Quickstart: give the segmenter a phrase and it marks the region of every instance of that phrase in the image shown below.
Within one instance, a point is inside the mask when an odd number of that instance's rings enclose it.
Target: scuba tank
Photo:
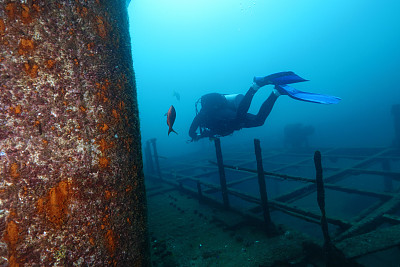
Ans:
[[[222,95],[226,98],[228,105],[228,107],[233,110],[237,110],[237,107],[238,109],[240,103],[244,97],[244,95],[240,94],[225,94],[227,95]]]
[[[238,109],[240,103],[244,97],[244,95],[240,94],[224,94],[213,93],[209,94],[206,94],[196,101],[195,105],[196,115],[199,113],[198,104],[201,104],[201,108],[208,111],[212,111],[217,110],[222,107],[225,106],[233,110],[237,110],[237,107]]]

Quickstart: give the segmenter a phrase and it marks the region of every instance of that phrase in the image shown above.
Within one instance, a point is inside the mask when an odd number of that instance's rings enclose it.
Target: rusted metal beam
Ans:
[[[382,201],[377,201],[371,204],[371,205],[367,207],[354,217],[352,219],[353,224],[354,224],[365,218],[367,216],[376,210],[386,202],[384,201],[380,200]]]
[[[148,139],[148,141],[146,141],[145,151],[147,172],[149,173],[153,173],[154,171],[154,167],[152,155],[151,150],[151,143]]]
[[[318,220],[321,220],[321,216],[317,213],[302,209],[293,205],[286,203],[274,200],[270,200],[269,203],[271,207],[275,208],[275,207],[299,214]],[[343,229],[347,229],[353,225],[348,221],[333,217],[327,217],[327,222],[331,224],[337,225]]]
[[[225,174],[223,160],[221,148],[220,138],[215,138],[214,140],[216,151],[216,156],[218,165],[220,180],[221,189],[223,201],[225,208],[229,208],[230,207],[228,194],[227,189],[226,179]]]
[[[299,218],[312,222],[319,223],[321,216],[316,213],[306,210],[300,208],[290,204],[274,200],[269,200],[268,205],[272,208],[277,209],[290,215],[297,214]],[[261,205],[260,199],[256,197],[240,191],[233,189],[228,189],[228,193],[250,203]],[[220,187],[217,185],[205,182],[190,176],[177,174],[183,180],[189,180],[194,182],[199,183],[209,188],[220,191]],[[351,222],[333,217],[327,217],[328,223],[336,225],[343,229],[347,229],[352,226]],[[170,181],[169,179],[162,180],[174,185],[178,186],[178,182],[174,181]],[[203,193],[207,192],[207,190],[202,190]],[[202,197],[206,197],[204,193]]]
[[[339,186],[334,184],[326,183],[324,183],[325,188],[329,188],[330,189],[347,193],[350,193],[362,195],[372,197],[378,198],[386,200],[391,198],[395,196],[396,195],[391,193],[377,192],[365,190],[361,190],[352,188],[348,188],[343,186]]]
[[[156,142],[156,138],[152,138],[150,141],[152,145],[153,149],[153,155],[156,171],[159,179],[162,179],[162,175],[159,163],[159,158],[157,148]]]
[[[381,170],[376,170],[357,168],[351,168],[331,167],[327,166],[323,168],[326,170],[338,171],[346,169],[349,173],[350,174],[356,175],[365,174],[370,174],[379,176],[383,176],[387,177],[396,181],[400,181],[400,172],[389,171]],[[313,166],[303,164],[299,164],[295,166],[297,167],[310,168]]]
[[[285,202],[290,201],[294,201],[303,197],[315,191],[316,189],[315,183],[311,185],[308,185],[298,189],[286,194],[280,196],[276,198],[277,200]],[[349,175],[349,171],[348,169],[344,169],[331,174],[325,178],[325,182],[328,183],[334,183],[339,181],[343,179]],[[371,156],[366,158],[360,162],[355,163],[350,169],[353,168],[358,168],[375,160],[376,160],[376,158],[385,154],[392,150],[391,148],[386,148]]]
[[[373,211],[358,222],[356,223],[350,228],[346,231],[335,238],[336,241],[340,241],[345,239],[356,235],[365,233],[374,229],[383,222],[383,214],[390,214],[396,210],[400,207],[400,194],[397,194],[396,196],[382,204],[379,208]]]
[[[398,216],[390,214],[384,214],[383,217],[384,220],[390,223],[395,224],[400,224],[400,216]]]
[[[272,177],[276,177],[280,179],[297,181],[304,182],[315,183],[315,180],[308,178],[293,176],[271,172],[264,171],[264,174]],[[253,169],[236,166],[228,165],[224,164],[224,167],[230,169],[240,171],[257,174],[259,172],[258,171]],[[208,161],[212,164],[214,164],[216,165],[217,163],[213,161]],[[233,183],[237,183],[235,180]]]
[[[330,189],[348,193],[352,193],[374,197],[384,199],[388,199],[394,196],[394,194],[388,193],[370,191],[344,187],[329,183],[325,183],[325,187]],[[313,179],[288,175],[272,172],[268,172],[264,171],[264,174],[273,179],[280,179],[296,181],[301,182],[306,182],[315,184],[317,182]],[[234,170],[252,173],[257,173],[257,170],[235,166],[228,165],[224,165],[225,168],[233,169]],[[248,178],[242,179],[234,181],[228,183],[229,186],[243,182],[254,179],[252,176]],[[211,164],[217,164],[213,161],[209,161]]]
[[[340,242],[336,243],[336,246],[343,251],[347,258],[357,258],[373,253],[380,251],[386,250],[400,245],[400,225],[396,225],[394,226],[378,229],[368,233],[352,237],[344,240]]]
[[[317,199],[318,205],[321,211],[321,226],[324,238],[325,243],[324,247],[326,248],[326,247],[331,245],[331,240],[329,235],[327,219],[326,220],[325,201],[325,193],[323,179],[323,172],[321,160],[321,155],[320,151],[316,151],[314,155],[314,160],[316,171],[317,193]]]
[[[348,171],[352,174],[358,175],[359,174],[370,174],[374,175],[383,176],[390,178],[397,181],[400,181],[400,172],[387,171],[373,170],[357,168],[347,168]],[[328,167],[325,169],[334,169],[338,170],[340,168],[332,168]]]
[[[268,234],[272,234],[274,231],[274,227],[272,223],[269,210],[268,201],[267,191],[265,179],[261,153],[260,140],[258,139],[254,139],[254,143],[256,159],[257,162],[258,180],[260,196],[261,201],[261,205],[266,226],[266,229]]]

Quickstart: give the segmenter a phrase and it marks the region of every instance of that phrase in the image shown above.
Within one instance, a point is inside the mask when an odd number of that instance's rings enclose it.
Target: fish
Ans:
[[[174,90],[173,93],[173,97],[176,97],[177,100],[180,101],[180,94]]]
[[[167,116],[167,125],[169,126],[168,135],[172,132],[179,134],[172,128],[176,118],[176,113],[175,109],[173,105],[171,105],[168,111],[165,115]]]

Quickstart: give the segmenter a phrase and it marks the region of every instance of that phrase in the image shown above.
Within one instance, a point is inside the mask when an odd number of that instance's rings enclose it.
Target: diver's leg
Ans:
[[[257,116],[253,114],[248,113],[244,116],[246,117],[243,119],[242,127],[245,128],[251,128],[260,126],[259,124],[258,126]]]
[[[236,116],[238,120],[244,119],[251,104],[253,97],[257,91],[260,87],[256,84],[254,83],[249,89],[241,101],[237,109],[237,114]]]
[[[279,94],[272,92],[269,96],[266,101],[264,101],[260,108],[258,114],[256,115],[257,117],[258,122],[259,120],[260,125],[263,125],[266,119],[269,115],[275,103],[279,96]]]
[[[244,120],[244,127],[247,128],[262,126],[270,113],[276,101],[279,96],[273,92],[269,95],[269,96],[264,102],[261,106],[259,111],[257,115],[249,114],[247,114],[245,119]]]

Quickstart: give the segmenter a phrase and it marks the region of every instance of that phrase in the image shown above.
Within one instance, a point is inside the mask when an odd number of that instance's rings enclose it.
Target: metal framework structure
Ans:
[[[324,231],[324,221],[331,225],[335,226],[338,231],[324,232],[325,242],[330,241],[329,235],[331,235],[332,243],[344,252],[346,258],[354,258],[400,245],[400,150],[395,148],[338,148],[321,150],[323,162],[322,167],[324,172],[323,185],[317,186],[311,152],[289,152],[285,150],[274,150],[261,152],[259,140],[255,139],[255,155],[250,151],[230,151],[223,157],[219,138],[215,140],[217,162],[206,158],[169,162],[167,166],[161,168],[157,156],[156,139],[147,142],[146,149],[147,178],[160,180],[210,203],[215,203],[253,218],[265,220],[267,232],[271,229],[272,222],[269,212],[276,210],[312,223],[321,224]],[[352,206],[355,201],[366,202],[364,206],[349,219],[337,215],[333,216],[330,212],[338,201],[334,198],[340,197],[340,205]],[[301,206],[305,199],[310,199],[318,192],[320,210]],[[275,186],[282,184],[285,192],[267,197],[272,190],[267,186],[275,181]],[[248,203],[245,209],[236,207],[230,199],[239,199]],[[248,190],[247,184],[258,185],[260,194]],[[324,189],[327,190],[327,209],[325,221],[325,199]],[[153,146],[153,155],[149,146]],[[290,182],[296,185],[286,186]]]

